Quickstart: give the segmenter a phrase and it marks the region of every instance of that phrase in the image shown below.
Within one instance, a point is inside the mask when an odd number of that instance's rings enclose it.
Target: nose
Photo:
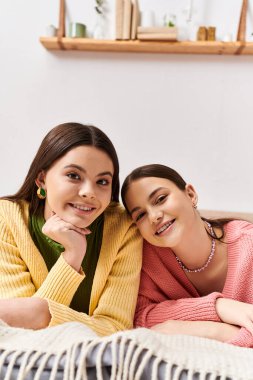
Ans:
[[[149,220],[151,224],[156,224],[161,221],[163,214],[162,216],[162,211],[160,210],[150,210],[148,214],[149,216]]]
[[[93,200],[95,199],[95,195],[91,193],[86,193],[81,196],[84,198],[85,198]]]
[[[84,198],[91,199],[89,200],[94,200],[96,197],[95,192],[93,188],[92,184],[86,182],[86,183],[81,186],[79,191],[79,195]]]

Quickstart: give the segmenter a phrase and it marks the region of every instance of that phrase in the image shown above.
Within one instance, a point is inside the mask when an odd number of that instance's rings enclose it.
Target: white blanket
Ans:
[[[100,338],[82,324],[73,322],[37,331],[12,328],[0,322],[0,375],[8,357],[12,358],[7,362],[8,367],[5,371],[5,379],[11,378],[11,373],[18,362],[18,371],[17,380],[23,380],[32,367],[36,367],[35,380],[39,379],[49,359],[52,364],[50,380],[54,380],[60,361],[64,356],[64,380],[78,380],[87,378],[86,367],[86,360],[96,346],[96,358],[97,378],[103,380],[101,368],[104,351],[110,348],[111,352],[111,379],[140,379],[146,365],[150,365],[150,379],[158,380],[158,368],[164,362],[164,374],[163,379],[171,379],[172,367],[176,368],[172,379],[179,379],[182,371],[187,370],[189,379],[196,373],[200,373],[200,379],[205,379],[207,374],[211,374],[210,378],[214,379],[219,376],[223,379],[227,377],[234,379],[253,380],[253,349],[241,348],[211,340],[196,337],[176,335],[170,336],[142,328],[134,330],[119,332],[107,337]]]

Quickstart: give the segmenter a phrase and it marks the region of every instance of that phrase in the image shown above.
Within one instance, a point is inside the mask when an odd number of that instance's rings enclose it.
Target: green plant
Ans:
[[[175,27],[175,24],[171,21],[169,21],[167,25],[169,27]]]
[[[177,18],[175,14],[170,13],[166,13],[163,18],[164,20],[164,26],[171,27],[175,27],[176,25],[176,18]]]
[[[101,15],[103,14],[103,9],[104,11],[103,6],[104,0],[95,0],[96,5],[94,6],[96,7],[94,7],[97,13]]]

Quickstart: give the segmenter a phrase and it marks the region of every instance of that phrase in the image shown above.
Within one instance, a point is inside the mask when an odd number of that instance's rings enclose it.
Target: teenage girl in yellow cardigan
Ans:
[[[16,194],[2,198],[0,204],[0,318],[11,326],[38,329],[70,321],[82,322],[100,335],[107,335],[119,330],[131,328],[136,304],[141,264],[141,240],[135,227],[118,202],[119,184],[119,172],[118,159],[113,145],[107,136],[98,128],[75,123],[66,123],[53,128],[45,137],[33,161],[23,184]]]

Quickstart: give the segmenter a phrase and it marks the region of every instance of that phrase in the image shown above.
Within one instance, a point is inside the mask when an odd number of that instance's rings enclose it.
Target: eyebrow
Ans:
[[[113,177],[113,174],[109,171],[105,172],[102,172],[97,175],[97,176],[101,176],[110,175],[108,176]]]
[[[63,168],[66,169],[71,168],[75,168],[84,173],[86,173],[86,170],[82,167],[78,165],[74,164],[71,164],[67,165]],[[98,174],[97,175],[97,176],[101,176],[108,175],[111,177],[113,177],[113,174],[109,171],[104,171],[106,172],[102,172]]]
[[[150,201],[155,194],[161,190],[166,189],[163,187],[159,187],[157,188],[153,191],[151,193],[148,197],[148,201]],[[132,216],[132,214],[140,209],[140,208],[141,207],[137,206],[130,211],[130,215]]]

